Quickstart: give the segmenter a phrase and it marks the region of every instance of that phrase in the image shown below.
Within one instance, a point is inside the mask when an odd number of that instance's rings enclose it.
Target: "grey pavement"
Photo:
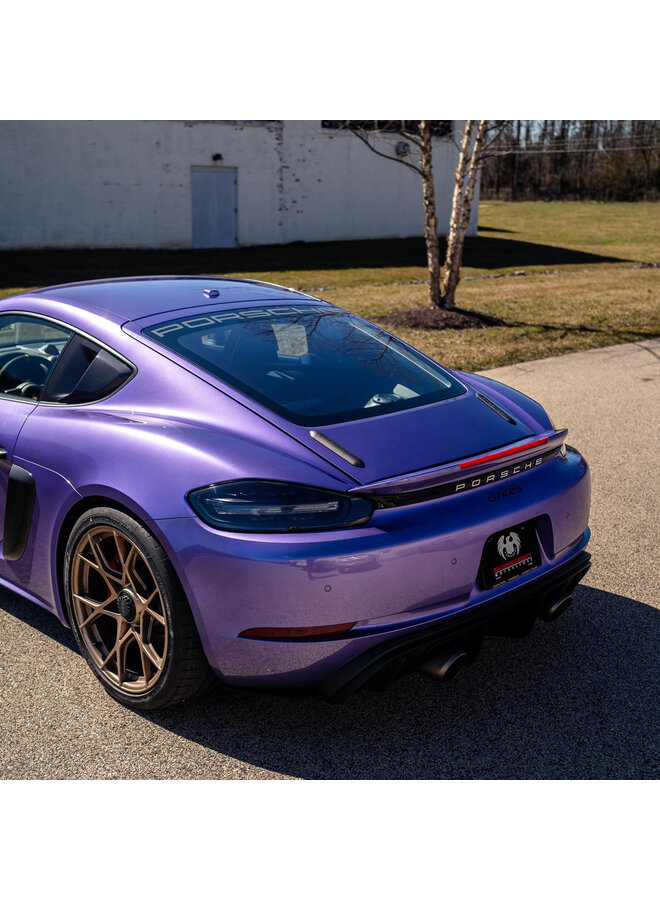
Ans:
[[[7,591],[0,591],[0,776],[4,778],[512,778],[657,778],[660,773],[660,589],[658,564],[660,448],[660,340],[595,350],[502,368],[488,373],[544,402],[557,424],[569,427],[569,440],[587,455],[593,474],[592,567],[568,612],[554,625],[539,623],[524,641],[490,639],[476,664],[445,687],[416,675],[407,676],[383,694],[364,692],[335,707],[316,700],[288,700],[218,687],[197,704],[145,716],[134,714],[110,700],[77,653],[70,633],[50,615]]]

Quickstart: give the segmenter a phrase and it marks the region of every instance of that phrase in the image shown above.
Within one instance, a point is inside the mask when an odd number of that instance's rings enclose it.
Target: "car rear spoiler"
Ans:
[[[567,429],[547,431],[513,444],[491,448],[475,456],[457,460],[440,466],[426,469],[351,488],[348,492],[376,498],[388,506],[421,501],[423,497],[413,499],[414,495],[422,495],[430,492],[432,496],[442,496],[457,493],[485,483],[495,482],[527,470],[556,455],[560,450],[568,434]]]

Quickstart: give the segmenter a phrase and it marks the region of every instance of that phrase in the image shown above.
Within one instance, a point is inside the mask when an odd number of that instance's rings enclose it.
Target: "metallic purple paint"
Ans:
[[[209,663],[229,683],[270,687],[312,686],[378,643],[477,608],[485,611],[493,601],[524,586],[532,588],[563,564],[580,557],[589,538],[590,479],[587,464],[574,449],[531,470],[512,473],[505,481],[517,491],[493,498],[488,483],[464,494],[376,510],[367,524],[338,531],[294,534],[245,534],[216,531],[198,519],[185,498],[190,489],[244,477],[303,483],[342,491],[398,493],[432,487],[456,479],[460,460],[546,435],[558,447],[566,433],[556,433],[543,409],[529,398],[483,377],[454,373],[468,390],[461,396],[431,405],[322,428],[324,433],[366,461],[358,470],[310,437],[309,430],[286,421],[144,336],[142,329],[183,310],[192,316],[209,311],[259,305],[323,302],[277,286],[210,278],[161,278],[118,280],[57,287],[0,301],[0,312],[18,311],[45,316],[81,331],[125,356],[138,370],[133,378],[108,399],[84,406],[46,405],[0,394],[0,441],[12,462],[28,470],[35,480],[36,500],[25,551],[18,561],[0,557],[0,581],[66,620],[61,589],[62,543],[74,512],[98,497],[121,505],[150,529],[169,555],[187,594]],[[484,545],[490,535],[531,519],[537,524],[542,566],[502,586],[485,590],[477,578]],[[351,638],[293,643],[241,639],[238,634],[248,628],[327,625],[356,620]],[[478,400],[478,390],[517,420],[514,426]],[[0,500],[4,500],[7,466],[0,467]],[[203,302],[209,285],[220,289],[220,297]],[[470,479],[492,469],[492,463],[469,470]],[[533,450],[512,458],[511,464],[534,457]]]

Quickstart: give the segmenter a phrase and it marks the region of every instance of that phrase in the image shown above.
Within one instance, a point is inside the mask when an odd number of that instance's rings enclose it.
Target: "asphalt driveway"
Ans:
[[[287,700],[217,688],[203,700],[191,706],[141,717],[110,700],[76,651],[71,634],[50,615],[9,592],[0,590],[0,777],[13,778],[657,778],[660,773],[660,585],[658,554],[660,458],[660,340],[605,348],[493,370],[492,375],[544,402],[557,424],[569,427],[569,439],[587,455],[593,474],[592,567],[570,610],[555,624],[538,623],[531,637],[523,641],[490,639],[476,664],[445,687],[413,674],[383,693],[360,693],[339,707],[312,700]]]

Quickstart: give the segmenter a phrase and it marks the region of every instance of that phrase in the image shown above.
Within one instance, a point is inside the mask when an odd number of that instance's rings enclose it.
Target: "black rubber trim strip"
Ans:
[[[371,648],[317,684],[316,693],[327,699],[340,701],[363,686],[386,665],[410,655],[415,656],[425,655],[435,647],[458,639],[468,639],[479,631],[487,632],[489,624],[514,612],[528,613],[530,617],[530,627],[542,605],[549,595],[571,592],[590,568],[590,554],[583,550],[578,556],[530,584],[516,590],[510,591],[479,606],[451,616],[431,626],[422,627],[405,635],[381,643]]]
[[[4,526],[3,553],[4,558],[12,562],[21,558],[25,550],[30,529],[36,493],[34,479],[31,473],[13,463],[8,478],[8,482]]]
[[[508,414],[493,401],[484,395],[476,391],[476,397],[496,413],[497,413],[509,423],[513,425],[518,424],[515,419]]]

